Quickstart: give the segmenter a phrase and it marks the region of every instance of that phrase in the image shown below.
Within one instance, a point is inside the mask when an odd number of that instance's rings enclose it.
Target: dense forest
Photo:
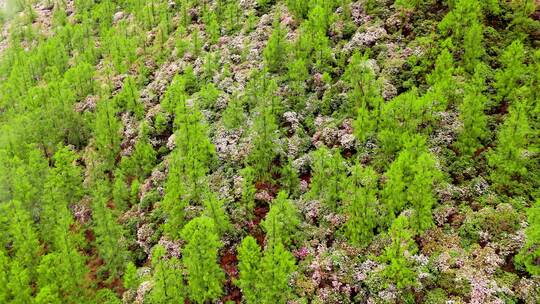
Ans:
[[[0,0],[0,303],[35,304],[80,303],[244,303],[248,304],[369,303],[540,303],[540,3],[532,0]]]

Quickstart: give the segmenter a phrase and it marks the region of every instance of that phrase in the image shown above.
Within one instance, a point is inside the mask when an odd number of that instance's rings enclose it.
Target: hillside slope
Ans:
[[[0,303],[492,303],[540,303],[540,171],[539,154],[540,6],[533,0],[361,0],[239,0],[195,1],[191,0],[7,1],[0,17],[0,244]]]

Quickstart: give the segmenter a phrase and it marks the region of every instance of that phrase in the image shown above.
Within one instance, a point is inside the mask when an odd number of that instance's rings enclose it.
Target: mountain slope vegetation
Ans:
[[[535,0],[147,0],[8,0],[1,4],[0,72],[0,303],[435,303],[540,303],[540,93],[540,8]]]

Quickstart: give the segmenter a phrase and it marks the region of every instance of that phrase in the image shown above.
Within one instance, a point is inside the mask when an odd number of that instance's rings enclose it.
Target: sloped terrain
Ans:
[[[540,63],[540,9],[534,0],[362,0],[229,0],[207,1],[180,0],[2,1],[0,52],[0,303],[540,303],[539,95]]]

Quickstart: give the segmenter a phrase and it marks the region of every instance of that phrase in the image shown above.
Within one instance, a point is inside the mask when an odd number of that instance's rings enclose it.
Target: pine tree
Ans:
[[[62,302],[57,292],[53,290],[50,286],[41,287],[35,298],[34,301],[35,304],[61,304]]]
[[[29,150],[27,155],[24,160],[16,156],[13,157],[11,166],[12,172],[8,177],[11,181],[9,186],[11,189],[11,199],[16,200],[22,203],[23,207],[33,215],[38,213],[41,206],[41,196],[44,191],[44,185],[48,172],[48,164],[46,160],[42,155],[43,153],[37,147]]]
[[[114,201],[115,207],[121,210],[126,210],[128,207],[128,203],[130,199],[130,192],[127,184],[126,183],[126,176],[121,168],[117,168],[114,173],[114,182],[112,192],[112,196]]]
[[[222,245],[216,233],[216,228],[212,219],[203,216],[192,220],[184,226],[181,233],[182,237],[187,243],[183,251],[182,262],[186,268],[187,274],[187,287],[189,298],[195,302],[200,304],[217,299],[223,292],[222,285],[225,279],[225,274],[217,262],[218,250]]]
[[[268,213],[265,219],[261,224],[266,233],[266,238],[267,244],[272,244],[278,242],[287,245],[291,243],[293,236],[296,232],[300,223],[298,211],[291,201],[287,198],[288,194],[284,191],[280,191],[277,197],[273,200]]]
[[[409,220],[411,228],[416,232],[420,233],[433,226],[432,209],[437,202],[437,201],[434,195],[434,183],[440,174],[435,166],[435,161],[432,155],[429,152],[419,155],[414,166],[415,174],[407,190],[407,199],[410,203],[414,211],[413,215]]]
[[[175,124],[177,125],[176,136],[176,148],[172,153],[170,161],[168,178],[165,187],[165,194],[163,206],[168,216],[165,230],[172,238],[177,238],[180,230],[184,224],[183,213],[183,209],[190,202],[199,203],[206,188],[205,177],[215,156],[215,152],[214,147],[207,136],[206,126],[202,122],[202,115],[195,107],[190,107],[186,104],[185,100],[181,100],[177,107]]]
[[[202,39],[201,39],[198,27],[195,27],[195,28],[191,34],[191,51],[194,56],[197,57],[199,56],[202,50],[203,44]]]
[[[108,206],[110,198],[110,186],[104,181],[98,181],[93,198],[92,210],[93,228],[96,238],[96,244],[100,257],[105,261],[104,269],[108,271],[108,277],[111,279],[116,278],[119,274],[124,269],[127,258],[127,251],[124,236],[123,227],[116,222],[116,217],[113,212]]]
[[[387,225],[406,207],[412,207],[415,212],[410,221],[411,225],[415,232],[421,232],[432,225],[431,208],[436,201],[433,194],[433,183],[440,178],[440,173],[435,165],[435,160],[425,146],[425,139],[421,136],[417,135],[412,137],[406,145],[405,148],[392,163],[385,174],[386,178],[386,182],[382,191],[382,196],[385,208],[385,214],[386,218],[383,223],[383,226]]]
[[[216,228],[216,232],[219,236],[223,236],[224,233],[232,229],[232,226],[230,222],[229,217],[223,205],[223,201],[219,199],[215,193],[208,192],[205,196],[203,203],[204,207],[204,215],[210,218],[214,221],[214,227]]]
[[[395,0],[394,3],[395,8],[410,10],[416,9],[420,7],[425,4],[426,1],[424,0]]]
[[[332,152],[323,146],[317,149],[312,156],[312,177],[311,188],[308,195],[313,198],[320,198],[322,202],[331,208],[336,209],[341,201],[343,194],[342,188],[345,175],[345,168],[344,161],[338,149]]]
[[[309,11],[309,7],[310,1],[306,0],[286,0],[286,4],[288,9],[293,13],[295,17],[299,20],[306,18]]]
[[[375,73],[369,63],[367,54],[362,55],[358,52],[354,52],[344,73],[343,77],[347,82],[351,90],[349,93],[350,104],[355,108],[364,107],[375,112],[379,111],[380,106],[383,101],[380,89],[382,84],[376,79]],[[374,118],[377,118],[376,112]]]
[[[243,124],[245,118],[242,99],[235,96],[232,96],[227,105],[227,108],[223,111],[222,116],[222,121],[224,126],[228,129],[233,129],[237,128]]]
[[[7,213],[6,215],[9,222],[8,227],[9,241],[10,239],[13,259],[12,267],[20,268],[24,268],[29,270],[28,276],[33,276],[34,274],[36,264],[38,263],[41,249],[40,246],[34,223],[29,213],[25,210],[20,202],[16,201],[10,201],[2,204],[8,204]]]
[[[258,285],[260,293],[259,303],[265,304],[278,303],[286,303],[290,298],[292,291],[288,283],[290,275],[296,270],[295,259],[293,255],[285,249],[283,245],[279,242],[274,242],[271,246],[266,249],[260,263],[260,272],[261,278]]]
[[[78,241],[76,235],[70,233],[70,229],[73,223],[73,220],[69,206],[80,199],[83,193],[82,184],[83,175],[82,170],[75,162],[78,158],[77,154],[66,147],[59,146],[57,151],[54,156],[54,168],[51,169],[44,186],[43,202],[40,222],[41,236],[53,249],[58,250],[65,248],[72,249]]]
[[[487,157],[488,163],[492,170],[490,177],[492,181],[498,189],[511,193],[518,192],[522,189],[521,179],[527,176],[527,164],[528,160],[524,153],[528,145],[530,133],[530,129],[527,114],[527,108],[523,101],[514,104],[509,108],[509,113],[497,134],[497,144],[494,150],[490,151]]]
[[[383,100],[382,95],[380,90],[381,86],[380,82],[376,80],[375,74],[373,70],[369,65],[367,54],[362,56],[357,51],[351,58],[343,77],[348,83],[351,90],[349,93],[349,106],[353,109],[357,109],[357,118],[355,122],[355,134],[358,139],[363,142],[376,131],[377,125],[379,121],[379,116]],[[347,108],[347,113],[351,108]]]
[[[98,290],[94,298],[94,301],[98,303],[109,304],[122,304],[122,301],[118,298],[116,294],[113,290],[107,288],[103,288]]]
[[[275,82],[269,85],[263,84],[261,89],[265,92],[261,103],[257,107],[255,114],[252,130],[253,134],[253,147],[248,157],[248,163],[255,171],[257,179],[265,181],[270,181],[273,166],[272,165],[277,153],[277,142],[279,135],[279,129],[276,121],[275,114],[278,109],[274,101],[275,97],[271,96],[275,88]]]
[[[454,70],[453,58],[451,53],[445,47],[437,58],[433,72],[427,76],[427,83],[432,86],[431,91],[432,89],[435,105],[442,110],[446,109],[448,103],[451,101],[455,91],[456,85],[453,78]]]
[[[177,107],[177,106],[185,103],[188,96],[185,91],[186,87],[186,81],[182,74],[175,75],[167,89],[164,98],[160,104],[163,109],[169,113],[173,113]]]
[[[459,44],[463,38],[467,29],[470,29],[473,24],[478,23],[481,16],[481,8],[479,0],[457,0],[451,11],[439,22],[438,27],[442,32],[447,34],[451,33],[454,43]]]
[[[216,13],[210,10],[207,10],[203,16],[203,19],[205,23],[205,30],[207,35],[210,39],[211,44],[215,44],[217,43],[219,39],[221,34],[220,27]]]
[[[31,277],[29,269],[20,264],[18,261],[12,261],[10,269],[10,278],[7,284],[8,289],[11,291],[12,296],[9,303],[18,304],[25,304],[32,303],[32,290],[30,285],[31,283]]]
[[[482,147],[482,142],[488,135],[487,122],[487,118],[484,112],[484,107],[487,102],[487,98],[482,93],[485,89],[483,72],[480,65],[477,68],[472,80],[465,88],[465,95],[463,101],[459,106],[460,118],[463,123],[463,127],[459,135],[456,145],[462,154],[470,157],[478,149]]]
[[[154,167],[156,160],[156,153],[148,137],[149,129],[147,122],[143,122],[140,126],[139,136],[134,148],[133,152],[129,158],[123,158],[120,167],[124,169],[124,172],[130,176],[134,176],[142,178],[146,177],[151,171]]]
[[[300,181],[297,170],[294,167],[292,163],[292,159],[288,159],[290,160],[281,168],[281,174],[280,182],[282,186],[283,191],[286,191],[290,198],[298,194],[300,185]]]
[[[136,289],[139,285],[139,280],[137,274],[137,267],[131,261],[127,263],[124,273],[123,278],[123,284],[124,288],[129,289]]]
[[[94,132],[95,144],[100,156],[103,161],[104,169],[107,170],[113,168],[117,156],[120,150],[120,144],[121,140],[120,133],[122,126],[116,117],[116,110],[114,105],[111,101],[103,100],[97,106]]]
[[[403,216],[399,216],[392,225],[389,232],[391,239],[391,245],[386,247],[384,253],[379,259],[383,262],[387,264],[383,271],[383,276],[390,282],[394,284],[399,288],[407,288],[413,286],[416,281],[416,273],[411,268],[411,264],[407,258],[407,255],[413,255],[417,250],[408,227],[408,223],[407,218]]]
[[[390,157],[401,150],[411,135],[419,133],[421,126],[429,124],[432,119],[432,110],[433,101],[430,96],[429,92],[424,96],[418,96],[418,89],[412,89],[394,98],[383,106],[381,127],[377,135],[377,138],[381,147],[381,152]]]
[[[255,207],[255,195],[257,190],[255,186],[255,173],[252,167],[249,166],[242,169],[240,173],[242,177],[242,196],[241,200],[244,211],[249,220],[253,217],[253,211]]]
[[[124,81],[123,87],[121,91],[116,95],[114,99],[116,104],[119,109],[123,110],[127,110],[133,113],[138,120],[142,119],[144,114],[144,107],[140,100],[140,94],[134,79],[131,77],[127,77]]]
[[[286,62],[288,61],[288,51],[289,47],[288,43],[286,39],[286,31],[282,27],[279,19],[279,15],[276,15],[273,25],[274,29],[269,39],[266,47],[263,52],[264,58],[269,71],[274,72],[281,72],[284,70]]]
[[[523,84],[524,78],[526,74],[527,68],[524,62],[525,56],[523,42],[516,40],[506,48],[500,57],[500,60],[503,68],[497,71],[495,75],[496,81],[494,85],[497,90],[497,100],[500,102],[504,100],[513,102],[516,98],[516,93]]]
[[[473,74],[476,68],[480,61],[481,57],[485,54],[485,50],[483,44],[483,27],[481,23],[475,22],[468,28],[466,30],[464,37],[463,47],[464,49],[463,60],[465,69],[468,73]]]
[[[9,281],[10,261],[9,257],[0,249],[0,303],[8,303],[9,295],[10,297],[10,291],[7,285]]]
[[[540,258],[540,200],[537,200],[536,203],[527,210],[528,219],[529,225],[526,230],[526,241],[524,246],[515,258],[515,262],[520,265],[523,265],[530,274],[536,276],[540,275],[540,265],[537,263]]]
[[[71,88],[75,95],[78,101],[84,98],[88,95],[93,94],[95,90],[95,83],[93,79],[95,71],[94,66],[87,62],[82,62],[66,71],[64,75],[63,80],[65,86]]]
[[[306,59],[302,57],[300,57],[288,62],[287,67],[288,71],[287,76],[289,80],[289,86],[296,95],[303,96],[307,87],[305,81],[308,79],[309,75]]]
[[[160,245],[157,245],[152,252],[152,264],[154,268],[154,272],[153,276],[154,280],[154,287],[148,296],[151,303],[180,303],[184,302],[185,294],[185,287],[183,284],[183,277],[180,262],[177,258],[166,259],[164,256],[166,252],[164,248]]]
[[[262,257],[261,250],[255,239],[251,236],[247,236],[242,241],[242,242],[238,248],[238,258],[239,262],[238,266],[239,276],[235,283],[241,290],[244,298],[247,304],[253,304],[258,303],[262,292],[258,288],[258,283],[260,279],[260,264]]]
[[[354,246],[363,246],[369,243],[374,233],[374,230],[378,222],[377,217],[377,174],[371,167],[362,168],[362,164],[358,163],[352,169],[352,175],[347,179],[346,194],[344,199],[345,207],[345,214],[348,218],[344,228],[345,235]]]
[[[42,289],[48,289],[52,294],[56,295],[65,301],[72,302],[76,302],[81,301],[82,292],[84,291],[84,279],[88,271],[85,264],[85,258],[74,248],[65,248],[43,256],[37,269],[38,275],[38,286]]]

